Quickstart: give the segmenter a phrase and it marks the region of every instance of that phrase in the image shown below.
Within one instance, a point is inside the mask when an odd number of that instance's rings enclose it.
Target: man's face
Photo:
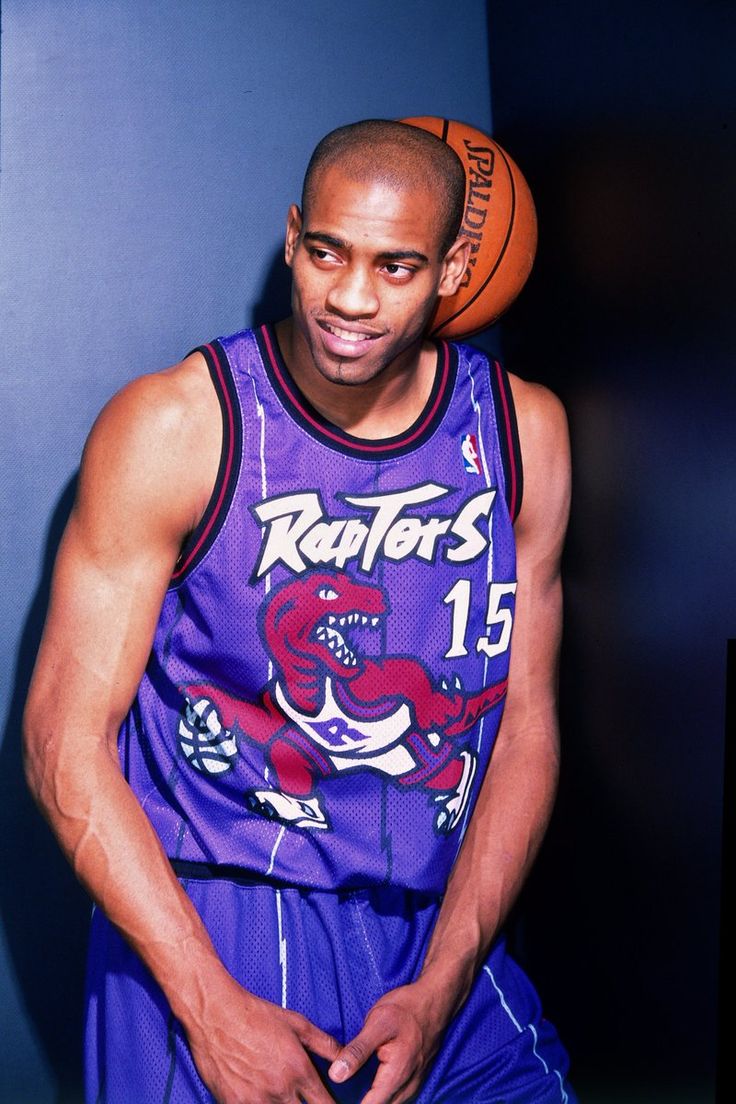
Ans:
[[[453,294],[460,282],[468,256],[464,244],[451,248],[446,257],[440,258],[441,230],[436,197],[431,190],[407,187],[398,189],[378,182],[359,182],[344,176],[336,166],[321,173],[303,225],[297,206],[289,211],[285,257],[293,272],[294,356],[308,355],[317,371],[329,382],[355,385],[370,382],[391,364],[400,369],[405,359],[415,356],[438,295]]]

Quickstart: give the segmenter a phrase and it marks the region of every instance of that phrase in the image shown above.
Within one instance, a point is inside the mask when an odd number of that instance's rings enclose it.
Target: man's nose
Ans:
[[[335,274],[335,278],[329,289],[326,306],[344,317],[358,318],[375,316],[378,311],[380,303],[371,275],[365,268],[357,266],[346,266],[340,272]]]

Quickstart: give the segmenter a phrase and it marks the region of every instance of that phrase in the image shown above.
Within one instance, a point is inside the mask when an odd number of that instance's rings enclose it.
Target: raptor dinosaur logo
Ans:
[[[245,801],[250,811],[298,828],[327,830],[331,826],[320,783],[348,771],[372,770],[392,779],[397,786],[424,787],[436,809],[433,823],[439,833],[449,833],[458,825],[467,804],[476,767],[474,752],[457,746],[462,736],[506,695],[506,680],[467,695],[458,679],[437,681],[415,657],[381,654],[380,644],[389,610],[384,591],[338,572],[316,572],[285,583],[266,601],[262,617],[262,635],[274,665],[274,674],[257,702],[251,704],[209,684],[186,685],[186,701],[178,726],[179,743],[192,768],[215,775],[231,769],[243,739],[263,746],[273,788],[247,791]]]

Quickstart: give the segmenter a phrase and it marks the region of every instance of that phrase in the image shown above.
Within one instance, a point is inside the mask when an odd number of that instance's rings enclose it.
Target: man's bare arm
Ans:
[[[558,778],[557,668],[561,630],[560,558],[568,519],[570,490],[570,461],[566,419],[559,401],[543,388],[514,379],[514,392],[524,464],[524,502],[516,526],[518,584],[507,702],[489,768],[448,886],[419,979],[413,984],[390,992],[373,1007],[361,1032],[343,1050],[330,1072],[339,1081],[351,1076],[374,1051],[381,1062],[374,1083],[362,1104],[401,1104],[416,1093],[445,1028],[466,999],[476,975],[519,892],[537,854],[551,814]]]
[[[54,573],[50,607],[23,722],[29,785],[78,877],[150,969],[184,1027],[201,1074],[218,1101],[290,1100],[299,1092],[311,1104],[329,1104],[330,1099],[304,1049],[333,1058],[337,1044],[303,1018],[246,994],[224,969],[197,914],[174,875],[155,832],[120,771],[116,738],[145,668],[161,606],[182,542],[201,516],[215,480],[219,456],[219,411],[203,360],[198,354],[173,370],[138,380],[114,398],[98,419],[85,449],[75,506],[61,544]],[[199,442],[195,462],[189,445],[193,438]],[[281,1051],[277,1069],[272,1061],[274,1045]]]

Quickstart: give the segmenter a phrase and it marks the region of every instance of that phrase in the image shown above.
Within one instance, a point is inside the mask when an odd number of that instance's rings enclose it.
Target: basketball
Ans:
[[[493,324],[510,306],[523,288],[533,265],[537,242],[537,219],[531,192],[519,168],[502,147],[487,134],[462,122],[435,117],[410,117],[400,121],[426,130],[441,138],[459,155],[465,169],[467,186],[465,210],[460,233],[469,238],[471,245],[470,259],[460,288],[453,296],[440,299],[430,324],[429,333],[433,336],[448,338],[467,337]]]
[[[179,722],[178,734],[180,746],[191,766],[201,773],[220,774],[230,769],[237,754],[237,744],[229,730],[223,728],[216,709],[207,698],[199,698],[193,705],[187,697],[185,701],[185,708]]]

